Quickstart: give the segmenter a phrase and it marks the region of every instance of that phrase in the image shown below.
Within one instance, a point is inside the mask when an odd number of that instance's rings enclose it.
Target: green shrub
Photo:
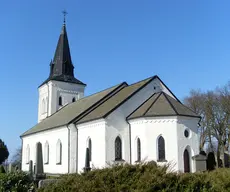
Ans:
[[[12,173],[0,174],[0,192],[31,192],[35,191],[35,188],[32,179],[29,175],[23,172],[14,172],[16,173]]]
[[[80,175],[76,174],[65,175],[61,177],[58,182],[50,185],[45,188],[39,190],[39,192],[109,192],[161,192],[175,192],[179,191],[188,192],[209,192],[207,191],[216,192],[222,191],[220,192],[230,191],[230,170],[226,169],[219,169],[211,172],[197,173],[173,173],[169,171],[168,166],[161,167],[152,162],[148,163],[133,165],[128,165],[112,166],[111,168],[107,168],[95,170]]]

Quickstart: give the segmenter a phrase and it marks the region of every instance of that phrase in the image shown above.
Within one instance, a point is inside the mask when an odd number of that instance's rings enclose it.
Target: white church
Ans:
[[[38,123],[33,127],[21,135],[22,143],[22,170],[28,171],[30,159],[36,164],[36,145],[39,141],[42,145],[44,172],[48,174],[52,174],[81,173],[85,166],[86,148],[88,148],[90,156],[90,166],[93,168],[102,168],[115,163],[124,162],[134,164],[143,161],[155,161],[160,164],[168,163],[173,164],[174,171],[189,172],[195,172],[195,166],[193,157],[199,153],[199,148],[198,125],[200,117],[191,110],[182,104],[179,100],[157,75],[131,84],[123,82],[114,86],[88,96],[84,96],[84,91],[87,85],[74,77],[74,67],[72,63],[65,22],[64,22],[58,42],[53,60],[50,64],[50,73],[48,78],[39,86]]]

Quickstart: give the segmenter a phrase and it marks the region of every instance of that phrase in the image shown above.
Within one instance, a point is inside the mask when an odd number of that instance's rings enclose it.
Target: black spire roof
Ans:
[[[74,77],[74,67],[71,58],[70,50],[68,40],[66,28],[65,19],[64,18],[64,23],[62,27],[61,33],[59,37],[58,43],[56,49],[54,57],[50,64],[50,74],[47,80],[44,81],[39,87],[51,80],[61,81],[66,82],[84,85],[87,85],[82,82]]]

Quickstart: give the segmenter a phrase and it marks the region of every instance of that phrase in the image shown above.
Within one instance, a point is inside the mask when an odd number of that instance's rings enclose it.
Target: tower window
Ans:
[[[76,101],[75,97],[73,97],[72,102],[75,102]]]
[[[62,97],[60,95],[59,100],[59,106],[62,106]]]

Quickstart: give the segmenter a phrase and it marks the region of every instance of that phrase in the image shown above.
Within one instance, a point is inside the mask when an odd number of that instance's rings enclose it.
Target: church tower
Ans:
[[[54,57],[50,64],[50,73],[48,79],[43,82],[38,88],[39,93],[38,110],[38,122],[42,121],[42,120],[51,115],[57,111],[62,107],[83,97],[84,95],[84,90],[87,84],[85,84],[74,77],[74,67],[71,58],[70,50],[68,40],[66,28],[65,17],[65,12],[64,14],[64,21],[59,38]]]

